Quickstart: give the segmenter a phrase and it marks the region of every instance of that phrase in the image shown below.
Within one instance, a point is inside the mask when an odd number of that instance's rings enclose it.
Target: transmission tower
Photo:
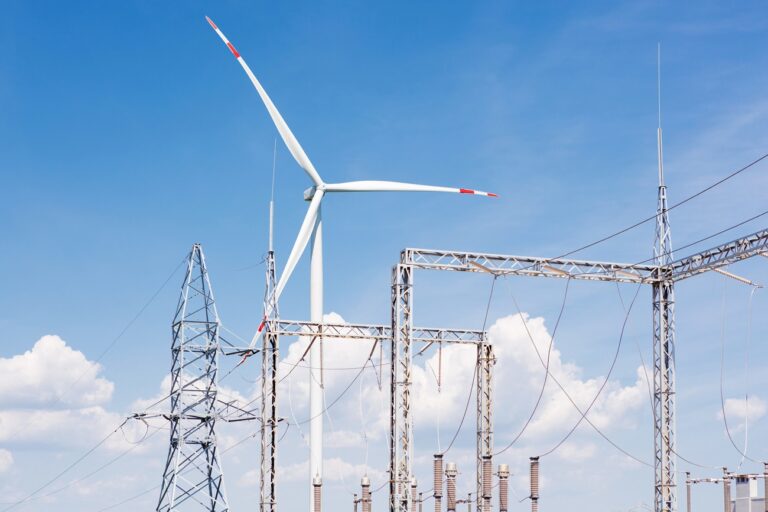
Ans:
[[[674,318],[674,281],[669,270],[673,258],[666,188],[664,180],[660,98],[660,64],[658,78],[659,118],[657,133],[658,167],[658,201],[654,250],[657,269],[656,278],[652,285],[653,307],[654,394],[653,398],[654,414],[655,512],[673,512],[677,511],[676,488],[675,420],[675,359]],[[660,63],[660,50],[657,62]]]
[[[229,510],[225,494],[215,432],[220,321],[218,316],[201,245],[194,244],[188,258],[185,276],[172,326],[171,412],[167,417],[170,423],[170,445],[164,471],[161,491],[156,512],[206,511],[211,512],[225,512]]]

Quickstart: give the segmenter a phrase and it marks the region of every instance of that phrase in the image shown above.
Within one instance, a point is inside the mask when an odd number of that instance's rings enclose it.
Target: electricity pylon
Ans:
[[[217,442],[215,434],[220,321],[218,316],[201,245],[194,243],[187,262],[186,273],[172,326],[171,412],[167,417],[170,423],[170,445],[164,471],[161,491],[156,512],[183,512],[192,511],[225,512],[229,510],[223,484],[223,473],[219,459]]]

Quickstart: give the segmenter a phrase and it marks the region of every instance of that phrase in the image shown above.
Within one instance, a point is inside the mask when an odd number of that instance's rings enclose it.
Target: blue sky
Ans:
[[[761,2],[665,4],[661,2],[500,2],[366,5],[354,2],[295,3],[12,2],[0,21],[0,166],[3,176],[0,318],[2,362],[27,352],[43,335],[56,335],[93,362],[171,274],[194,241],[203,242],[224,324],[249,337],[260,314],[272,150],[276,133],[250,83],[203,18],[210,15],[249,62],[325,180],[388,179],[491,190],[502,196],[497,200],[436,195],[338,195],[325,202],[326,310],[354,322],[388,322],[389,272],[401,249],[410,246],[555,256],[654,213],[656,188],[656,43],[662,42],[663,125],[670,201],[674,203],[766,152],[768,15]],[[765,363],[764,291],[754,294],[749,373],[745,371],[749,289],[718,276],[704,276],[678,287],[680,448],[692,458],[735,467],[740,459],[725,437],[718,415],[721,329],[730,345],[725,396],[761,395]],[[156,395],[169,366],[170,323],[181,277],[177,272],[103,359],[101,375],[115,386],[100,407],[114,414],[129,413],[135,401]],[[574,283],[556,345],[585,381],[605,375],[624,315],[614,286]],[[766,163],[671,213],[674,244],[681,246],[748,218],[765,209]],[[418,324],[479,328],[490,284],[478,276],[418,275]],[[53,498],[60,510],[97,510],[159,481],[164,445],[160,442],[105,475],[104,492],[64,491]],[[51,476],[90,445],[88,438],[71,443],[21,439],[5,432],[0,447],[12,452],[14,463],[0,477],[0,487],[21,496],[47,477],[35,467],[49,459]],[[278,268],[282,266],[306,208],[300,196],[310,182],[278,143],[276,198]],[[503,284],[491,304],[491,323],[514,312],[510,293],[532,317],[543,317],[550,333],[562,300],[563,283],[521,279]],[[550,477],[547,501],[587,509],[601,484],[577,491],[571,482],[617,456],[591,432],[579,430],[577,447],[594,447],[594,454]],[[635,384],[639,344],[647,362],[650,348],[650,292],[641,290],[614,377],[619,387]],[[607,506],[624,511],[651,501],[649,470],[630,465],[608,476]],[[649,258],[654,230],[647,224],[578,257],[633,262]],[[650,420],[646,403],[629,424],[609,427],[626,448],[648,459],[651,455]],[[280,312],[287,318],[308,317],[307,264],[303,260],[285,293]],[[243,478],[249,468],[246,453],[226,464],[232,504],[242,508],[254,494]],[[762,228],[766,217],[683,252],[691,252]],[[754,260],[732,268],[758,281],[768,281],[764,262]],[[293,432],[286,436],[285,463],[300,463],[304,452]],[[521,463],[550,438],[531,441],[510,463]],[[247,395],[256,368],[232,385]],[[345,489],[338,488],[331,503],[349,504]],[[130,472],[154,474],[155,478],[119,480]],[[433,452],[431,431],[423,432],[425,454]],[[468,450],[474,442],[469,428],[459,444]],[[115,453],[96,454],[82,472]],[[757,417],[749,436],[767,433]],[[282,492],[301,487],[301,480],[286,480]],[[358,460],[359,449],[347,449],[339,457]],[[47,509],[43,501],[24,505],[27,511]],[[512,431],[521,416],[506,418]]]

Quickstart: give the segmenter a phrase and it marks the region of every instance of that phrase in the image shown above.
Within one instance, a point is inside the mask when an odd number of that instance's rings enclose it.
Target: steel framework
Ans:
[[[277,332],[278,307],[274,292],[276,283],[275,260],[270,240],[270,247],[266,260],[266,284],[264,300],[264,306],[266,330],[262,339],[262,370],[260,419],[261,425],[261,436],[260,453],[261,457],[260,476],[260,512],[274,512],[276,508],[276,473],[277,427],[280,420],[277,414],[277,380],[279,357],[279,338]]]
[[[225,512],[229,510],[224,489],[222,468],[219,460],[215,431],[220,323],[201,245],[194,244],[188,258],[186,272],[172,327],[171,411],[167,418],[170,423],[170,443],[156,512],[176,512],[198,510],[213,512]]]
[[[460,344],[477,346],[478,377],[483,376],[476,388],[476,398],[478,405],[478,432],[490,435],[492,420],[491,399],[491,366],[494,361],[491,347],[484,332],[477,330],[413,327],[409,331],[409,344],[407,364],[401,359],[399,365],[391,364],[391,389],[399,390],[390,394],[390,409],[405,412],[391,419],[391,427],[410,434],[390,447],[389,473],[396,476],[390,478],[390,503],[400,503],[400,510],[409,511],[414,504],[411,489],[411,456],[407,457],[407,465],[400,465],[403,445],[412,456],[413,417],[410,413],[410,396],[405,400],[395,400],[402,397],[401,388],[411,388],[410,370],[412,362],[411,346],[414,342],[429,345],[435,344]],[[395,331],[392,327],[378,324],[340,324],[278,319],[276,305],[266,311],[274,311],[265,320],[267,327],[264,345],[270,357],[262,353],[262,369],[273,383],[263,387],[272,398],[262,405],[262,423],[267,426],[262,429],[262,458],[261,486],[262,492],[261,510],[273,512],[276,508],[275,487],[277,426],[280,420],[278,415],[276,378],[278,361],[279,336],[296,336],[327,340],[337,339],[372,340],[378,343],[392,342],[392,356],[396,357]],[[246,347],[232,347],[227,354],[252,354],[251,349]],[[484,440],[485,453],[491,454],[492,446],[489,440]],[[393,487],[402,493],[397,500],[393,500]],[[482,467],[478,464],[478,479],[481,478]],[[396,376],[396,367],[401,370]],[[268,345],[266,339],[273,339]],[[410,475],[407,480],[402,475]],[[391,444],[393,438],[390,431]]]
[[[393,278],[393,289],[400,292],[401,301],[393,301],[393,326],[396,318],[401,335],[394,343],[407,345],[407,335],[413,320],[413,269],[466,272],[597,281],[644,284],[651,285],[653,298],[654,400],[655,512],[673,512],[677,509],[676,490],[675,417],[674,401],[675,393],[674,286],[675,282],[758,255],[768,256],[768,230],[763,230],[675,261],[672,256],[670,230],[666,202],[666,189],[661,181],[659,196],[654,264],[631,264],[558,258],[546,258],[471,252],[407,248],[402,251]],[[492,430],[489,425],[487,439],[490,444]],[[406,396],[398,396],[398,402],[405,403]],[[407,461],[403,460],[400,467],[406,467]],[[402,293],[407,282],[407,294]],[[401,395],[406,395],[402,389],[398,389]]]

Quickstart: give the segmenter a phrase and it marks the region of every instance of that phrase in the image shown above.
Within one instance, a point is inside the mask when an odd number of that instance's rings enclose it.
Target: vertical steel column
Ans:
[[[483,342],[477,345],[476,380],[476,406],[477,417],[476,424],[477,428],[476,453],[476,510],[483,511],[490,508],[491,494],[484,490],[485,472],[492,471],[493,437],[492,426],[492,367],[494,363],[494,358],[491,344],[486,342],[484,334]],[[489,482],[492,476],[488,474],[487,479]]]
[[[668,274],[667,267],[673,260],[671,233],[668,211],[667,194],[664,178],[660,96],[660,54],[659,57],[659,124],[657,132],[658,167],[658,197],[654,251],[655,262],[658,267],[653,285],[653,308],[654,324],[653,328],[654,344],[654,420],[655,512],[677,512],[676,483],[675,426],[675,359],[674,318],[674,285]]]
[[[398,264],[393,270],[392,299],[392,323],[391,366],[390,429],[390,512],[409,512],[411,499],[409,489],[412,473],[411,467],[413,434],[410,398],[411,387],[412,349],[411,345],[413,324],[412,305],[413,270],[410,266]]]
[[[691,485],[690,472],[686,472],[686,502],[687,512],[691,512],[692,508],[692,492]]]
[[[654,341],[654,431],[655,479],[655,512],[675,512],[677,508],[676,491],[675,418],[675,351],[674,328],[674,286],[672,281],[664,278],[663,269],[659,269],[659,281],[653,283]]]
[[[276,458],[278,418],[277,413],[277,375],[279,359],[279,345],[277,331],[278,308],[275,300],[274,291],[276,283],[274,251],[270,250],[267,255],[266,284],[264,303],[264,320],[267,326],[262,339],[262,371],[261,394],[261,440],[260,453],[261,457],[260,480],[260,512],[274,512],[276,505],[275,486],[276,478]]]
[[[723,467],[723,484],[724,512],[731,512],[731,479],[726,467]]]

